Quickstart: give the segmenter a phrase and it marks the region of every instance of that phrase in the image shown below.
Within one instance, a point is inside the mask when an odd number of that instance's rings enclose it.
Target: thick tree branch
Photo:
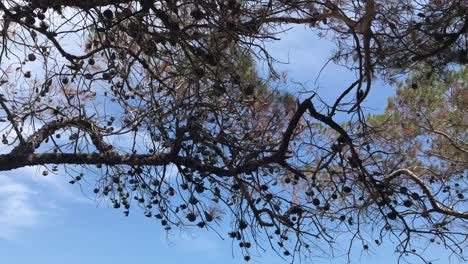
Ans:
[[[171,157],[171,155],[167,153],[152,155],[137,154],[133,155],[99,154],[101,153],[82,154],[64,153],[27,154],[9,154],[0,155],[0,171],[4,171],[11,170],[27,166],[32,166],[49,164],[62,165],[60,164],[81,165],[101,165],[103,164],[111,166],[116,165],[141,166],[160,166],[172,163],[180,165],[200,171],[204,171],[215,174],[219,176],[232,176],[234,175],[232,171],[225,169],[221,169],[214,166],[203,164],[201,161],[184,157]]]
[[[427,185],[425,184],[423,180],[410,170],[406,169],[400,169],[391,173],[385,180],[386,184],[390,182],[397,177],[401,175],[406,175],[412,180],[420,186],[423,191],[427,196],[432,206],[435,211],[443,214],[461,218],[468,219],[468,212],[459,212],[440,204],[436,199],[434,195]]]
[[[312,104],[311,99],[313,98],[310,98],[299,104],[298,108],[296,112],[289,123],[287,128],[283,136],[283,138],[280,146],[278,150],[275,155],[280,156],[278,157],[284,158],[288,149],[289,144],[295,130],[299,122],[303,115]]]
[[[27,139],[24,143],[19,145],[13,149],[12,153],[25,154],[29,154],[34,152],[34,150],[40,146],[42,142],[52,135],[58,130],[70,127],[75,127],[83,130],[90,135],[91,139],[97,150],[103,153],[108,151],[111,149],[110,145],[106,144],[102,139],[101,131],[103,131],[103,129],[99,127],[93,122],[82,117],[71,117],[53,121],[44,125],[37,131]]]

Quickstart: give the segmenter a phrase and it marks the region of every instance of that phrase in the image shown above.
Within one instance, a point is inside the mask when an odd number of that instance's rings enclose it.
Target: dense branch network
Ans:
[[[463,259],[467,235],[464,231],[468,217],[463,195],[467,163],[466,128],[466,90],[462,89],[465,76],[451,77],[445,72],[453,65],[463,68],[467,60],[467,8],[462,1],[332,1],[249,1],[49,0],[7,1],[0,2],[2,45],[0,56],[0,132],[6,149],[0,155],[0,172],[28,166],[43,166],[44,175],[73,167],[79,170],[69,174],[72,184],[80,183],[83,177],[95,177],[93,191],[99,197],[106,197],[112,206],[128,215],[130,207],[141,206],[146,216],[156,218],[167,230],[184,225],[210,227],[225,215],[231,216],[233,230],[228,236],[239,241],[246,260],[250,259],[252,242],[260,248],[265,237],[276,252],[286,256],[313,254],[312,247],[329,251],[340,238],[350,241],[350,249],[358,240],[366,251],[373,240],[378,246],[389,237],[398,238],[397,252],[422,256],[415,248],[417,241],[439,241]],[[298,97],[282,88],[283,79],[274,69],[274,61],[264,44],[278,39],[284,26],[307,25],[317,34],[330,33],[338,48],[333,60],[356,71],[356,81],[346,85],[330,106],[315,91],[307,90],[308,98]],[[414,83],[405,88],[390,114],[366,117],[362,105],[372,89],[375,76],[390,78],[413,70],[426,73],[420,86],[431,87],[430,81],[447,75],[450,88],[431,98]],[[259,76],[255,69],[255,61],[265,62],[270,71],[266,76]],[[339,123],[339,115],[349,116],[349,122]],[[421,100],[416,106],[401,98]],[[376,231],[369,234],[363,230],[367,226]],[[448,120],[449,126],[437,120]],[[456,190],[448,188],[453,183]]]

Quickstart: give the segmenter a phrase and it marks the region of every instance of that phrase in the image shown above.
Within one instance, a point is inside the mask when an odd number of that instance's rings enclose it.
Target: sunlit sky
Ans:
[[[0,263],[24,264],[95,263],[227,263],[245,263],[234,242],[225,234],[229,231],[226,225],[219,228],[221,238],[213,231],[194,229],[175,230],[170,234],[165,233],[161,226],[154,218],[148,219],[137,209],[131,212],[129,217],[124,217],[121,211],[113,209],[106,203],[100,203],[82,193],[79,186],[68,184],[69,179],[64,175],[56,175],[42,176],[36,167],[31,167],[0,173]],[[328,65],[316,81],[319,72],[331,54],[333,44],[326,40],[318,40],[313,33],[302,27],[297,27],[282,36],[282,40],[268,46],[274,57],[289,64],[278,66],[281,70],[287,71],[290,81],[300,82],[309,89],[318,89],[319,94],[326,99],[333,99],[338,91],[342,91],[353,79],[353,73],[332,64]],[[361,253],[358,249],[351,257],[351,263],[396,263],[398,255],[393,254],[393,245],[389,242],[380,247],[371,246],[370,250]],[[366,104],[370,111],[383,111],[387,97],[394,94],[396,89],[376,81]],[[252,253],[252,263],[287,263],[270,250],[264,251],[260,248]],[[322,258],[302,259],[302,263],[346,263],[347,259],[343,251],[336,251],[335,257],[317,252]],[[450,259],[445,251],[438,250],[425,253],[427,257],[435,263],[457,263],[456,258]],[[299,87],[291,82],[287,87],[292,91]]]

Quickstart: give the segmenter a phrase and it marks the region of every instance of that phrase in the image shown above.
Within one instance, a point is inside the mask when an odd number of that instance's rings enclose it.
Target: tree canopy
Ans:
[[[84,177],[95,183],[91,191],[128,215],[131,208],[140,207],[146,216],[157,219],[168,231],[181,225],[216,229],[216,223],[232,220],[230,238],[239,240],[244,257],[248,262],[253,247],[269,247],[289,260],[323,250],[328,253],[341,236],[348,241],[350,250],[358,243],[365,250],[396,238],[397,253],[414,255],[425,261],[422,251],[436,241],[463,259],[466,245],[466,212],[467,128],[467,28],[468,8],[464,0],[430,1],[290,0],[164,1],[138,0],[5,0],[0,3],[1,24],[0,129],[4,150],[0,156],[0,172],[39,164],[45,176],[50,173],[68,174],[71,184],[80,184]],[[275,70],[275,62],[265,43],[279,40],[278,36],[292,25],[307,25],[317,34],[335,42],[337,48],[332,60],[355,72],[356,81],[345,84],[330,106],[311,88],[301,95],[277,88],[286,79]],[[395,97],[389,99],[385,113],[377,115],[367,112],[363,106],[376,78],[400,84]],[[255,69],[256,62],[268,65],[269,73],[262,77]]]

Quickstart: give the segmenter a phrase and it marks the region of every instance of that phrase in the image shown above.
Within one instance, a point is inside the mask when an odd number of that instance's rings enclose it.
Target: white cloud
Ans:
[[[4,175],[0,175],[0,239],[11,239],[21,230],[32,228],[39,224],[41,215],[40,210],[35,205],[33,197],[36,193],[25,184],[14,180]]]
[[[39,167],[27,167],[7,172],[0,174],[0,239],[13,239],[25,231],[35,229],[42,225],[50,226],[57,222],[60,222],[65,215],[67,210],[65,205],[69,203],[91,203],[91,199],[86,199],[79,191],[78,186],[69,186],[67,176],[50,174],[46,177],[42,176]]]
[[[59,173],[50,173],[46,176],[42,176],[42,171],[39,166],[35,166],[31,167],[27,167],[21,168],[15,171],[15,174],[19,174],[23,175],[28,176],[25,180],[35,184],[41,192],[46,192],[53,197],[51,198],[56,198],[62,201],[81,203],[90,204],[93,202],[92,199],[86,197],[81,191],[80,187],[76,185],[71,185],[68,183],[71,178],[67,175],[62,167],[60,167]],[[86,183],[82,184],[90,185]]]

